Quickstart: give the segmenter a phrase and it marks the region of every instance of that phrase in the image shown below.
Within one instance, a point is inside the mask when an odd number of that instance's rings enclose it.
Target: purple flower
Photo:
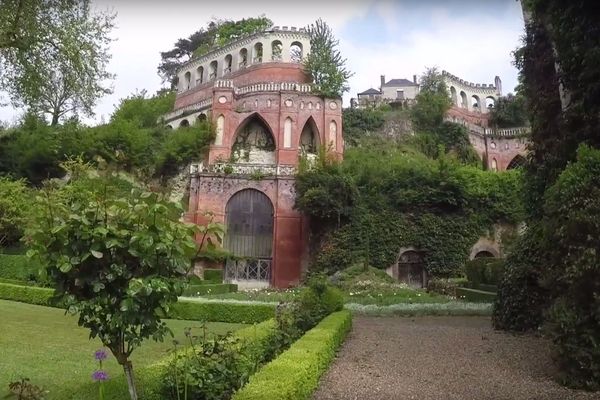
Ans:
[[[107,353],[105,349],[100,349],[95,352],[95,358],[97,361],[101,361],[107,359]]]
[[[95,381],[104,381],[108,380],[108,373],[102,370],[96,370],[92,375],[92,379]]]

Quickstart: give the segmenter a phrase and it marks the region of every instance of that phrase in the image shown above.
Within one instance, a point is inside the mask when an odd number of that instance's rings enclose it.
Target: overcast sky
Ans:
[[[169,0],[93,0],[94,7],[114,10],[117,14],[117,27],[113,34],[115,40],[111,47],[112,59],[109,70],[117,75],[114,85],[114,94],[101,99],[96,108],[96,116],[85,121],[94,124],[103,118],[108,119],[119,99],[144,88],[151,94],[161,87],[161,81],[156,72],[160,59],[160,51],[170,50],[177,39],[188,36],[214,18],[237,19],[264,14],[273,20],[275,25],[303,27],[321,17],[332,27],[340,42],[340,49],[354,75],[350,80],[350,93],[344,96],[345,107],[349,105],[349,98],[366,89],[379,86],[380,75],[386,75],[386,80],[397,78],[412,79],[413,74],[419,75],[428,67],[436,66],[469,81],[477,83],[493,83],[495,75],[502,77],[504,94],[514,90],[517,83],[517,72],[513,65],[511,52],[518,46],[524,30],[520,4],[515,0],[304,0],[295,1],[273,0]],[[5,107],[0,109],[0,121],[14,122],[21,111]]]

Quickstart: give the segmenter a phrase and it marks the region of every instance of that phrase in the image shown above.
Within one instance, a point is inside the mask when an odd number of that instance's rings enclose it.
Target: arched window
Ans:
[[[188,120],[186,119],[185,119],[180,122],[179,127],[186,128],[184,127],[189,127],[190,125]]]
[[[298,63],[302,62],[303,58],[303,47],[301,43],[299,42],[293,42],[290,47],[290,60],[293,62]]]
[[[480,100],[479,96],[476,95],[472,95],[471,98],[471,106],[474,111],[481,111],[480,106]]]
[[[510,162],[507,167],[507,170],[521,168],[525,166],[527,161],[526,161],[525,157],[524,157],[520,155],[516,155]]]
[[[215,133],[216,133],[215,140],[215,145],[219,146],[223,144],[224,131],[224,127],[225,119],[223,115],[219,115],[216,122],[216,126]]]
[[[185,87],[184,85],[184,90],[186,90],[190,89],[191,83],[191,74],[189,71],[185,73],[184,77],[184,81]]]
[[[491,161],[491,170],[494,171],[498,171],[498,168],[497,161],[494,157]]]
[[[202,84],[204,81],[204,68],[201,66],[200,65],[197,69],[196,74],[196,85]]]
[[[254,189],[245,189],[234,194],[227,203],[225,211],[226,234],[224,240],[224,248],[234,256],[226,262],[225,277],[226,281],[262,281],[268,283],[270,280],[273,245],[274,208],[270,199],[263,193]]]
[[[281,41],[277,40],[276,40],[272,42],[272,47],[271,45],[272,51],[272,61],[282,61],[283,57],[282,53],[283,51],[283,46]]]
[[[267,124],[256,113],[241,124],[236,133],[234,142],[232,146],[232,156],[240,162],[264,164],[275,164],[275,141],[272,133]]]
[[[329,125],[329,146],[331,146],[332,150],[335,151],[337,150],[337,124],[336,122],[332,120]]]
[[[216,80],[217,77],[218,63],[217,61],[212,61],[209,66],[209,80]]]
[[[487,96],[489,97],[486,97],[486,108],[494,108],[495,106],[495,98],[491,96]]]
[[[197,121],[200,123],[206,122],[207,121],[207,117],[206,114],[199,114],[197,117]]]
[[[463,91],[461,91],[460,94],[460,98],[461,102],[460,107],[463,108],[467,108],[468,106],[467,100],[467,96],[465,92]]]
[[[225,58],[224,62],[223,71],[223,75],[225,75],[231,72],[232,70],[232,57],[229,53]]]
[[[292,137],[292,120],[289,116],[285,119],[284,126],[284,136],[283,147],[285,148],[289,148],[291,147]]]
[[[310,117],[305,124],[301,133],[300,138],[300,149],[303,154],[317,154],[319,140],[318,139],[318,132],[316,124],[312,117]]]
[[[260,63],[262,62],[263,52],[263,46],[261,42],[257,42],[254,46],[253,51],[253,63]]]
[[[239,65],[238,63],[239,69],[243,69],[247,67],[248,63],[248,51],[246,48],[242,48],[239,53]]]
[[[456,87],[452,86],[450,88],[450,93],[452,102],[455,106],[459,106],[457,97],[457,93],[455,88]]]

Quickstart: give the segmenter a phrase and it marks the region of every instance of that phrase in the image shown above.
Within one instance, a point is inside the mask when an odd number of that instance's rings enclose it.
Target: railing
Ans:
[[[246,68],[247,64],[247,62],[248,61],[244,60],[243,61],[239,63],[239,69],[243,69]]]
[[[237,260],[229,259],[226,261],[224,279],[229,282],[234,281],[261,281],[270,282],[271,274],[271,269],[272,259],[261,259],[255,259]]]
[[[529,127],[502,128],[498,129],[481,127],[480,125],[470,124],[465,121],[453,120],[453,117],[447,116],[443,118],[445,121],[457,123],[461,124],[467,127],[469,131],[483,136],[517,137],[529,135],[531,128]]]
[[[192,112],[197,111],[201,109],[206,108],[212,105],[212,97],[210,97],[200,101],[197,103],[180,108],[169,113],[163,116],[164,120],[171,120],[188,112]]]
[[[251,175],[274,176],[294,176],[296,173],[296,167],[293,165],[282,164],[278,165],[272,164],[235,163],[217,163],[209,165],[205,165],[202,163],[190,165],[190,174],[193,175],[203,173],[212,174],[235,175]]]
[[[230,66],[226,68],[224,68],[223,73],[224,74],[230,73],[231,71],[231,66]]]
[[[261,63],[262,61],[262,56],[257,56],[259,57],[254,57],[253,59],[253,63]]]

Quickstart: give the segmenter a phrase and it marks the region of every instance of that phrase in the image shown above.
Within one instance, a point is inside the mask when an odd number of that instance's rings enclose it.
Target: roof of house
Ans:
[[[381,92],[379,90],[372,88],[369,89],[363,92],[357,94],[360,95],[368,95],[381,94]]]
[[[400,86],[417,86],[419,85],[407,79],[393,79],[382,85],[385,86],[393,86],[391,87]]]

